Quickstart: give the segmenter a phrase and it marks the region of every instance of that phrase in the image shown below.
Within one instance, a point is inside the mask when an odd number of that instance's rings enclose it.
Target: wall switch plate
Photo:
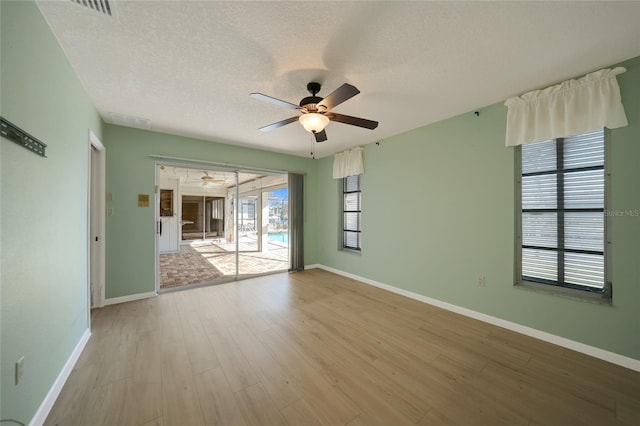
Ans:
[[[21,356],[15,364],[15,384],[18,385],[22,378],[24,373],[24,356]]]
[[[485,277],[483,276],[478,276],[477,279],[477,283],[478,287],[485,287]]]

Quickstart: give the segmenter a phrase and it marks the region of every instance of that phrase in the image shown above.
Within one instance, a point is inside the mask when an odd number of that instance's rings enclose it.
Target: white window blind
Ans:
[[[361,250],[361,190],[360,175],[344,177],[343,180],[343,248],[354,250]]]
[[[604,134],[602,129],[580,135],[526,144],[521,146],[521,280],[591,291],[604,292],[606,285],[605,262],[605,157]]]

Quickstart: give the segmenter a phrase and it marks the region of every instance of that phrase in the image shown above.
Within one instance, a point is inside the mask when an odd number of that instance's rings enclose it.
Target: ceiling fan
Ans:
[[[327,136],[324,128],[332,121],[343,123],[373,130],[378,126],[378,122],[361,118],[336,113],[329,111],[333,108],[361,92],[354,86],[346,83],[344,84],[324,98],[315,95],[321,90],[321,84],[316,82],[311,82],[307,84],[307,89],[312,95],[302,99],[298,105],[259,93],[250,93],[251,97],[289,108],[301,111],[301,115],[292,117],[260,128],[260,131],[267,132],[291,123],[298,120],[306,130],[314,134],[316,142],[322,142],[327,140]]]
[[[216,178],[212,176],[208,175],[208,171],[203,171],[204,175],[200,178],[202,181],[202,186],[206,186],[209,184],[221,184],[225,183],[225,179]]]

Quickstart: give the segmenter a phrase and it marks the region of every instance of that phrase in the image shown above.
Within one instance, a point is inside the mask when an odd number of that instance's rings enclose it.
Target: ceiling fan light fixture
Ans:
[[[316,113],[307,113],[300,116],[299,120],[303,127],[309,132],[313,133],[317,133],[323,131],[325,127],[329,124],[329,118],[322,114]]]
[[[378,122],[361,118],[331,112],[332,109],[360,93],[356,87],[346,83],[323,98],[316,96],[320,89],[320,83],[312,82],[306,86],[312,96],[303,98],[298,105],[256,92],[251,93],[251,97],[289,108],[298,110],[303,114],[284,119],[258,129],[263,132],[267,132],[297,121],[301,123],[305,130],[315,135],[316,142],[322,142],[327,140],[327,136],[323,129],[332,121],[372,130],[378,127]]]

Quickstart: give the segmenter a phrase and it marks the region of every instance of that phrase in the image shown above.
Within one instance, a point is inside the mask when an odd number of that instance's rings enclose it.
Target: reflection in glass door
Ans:
[[[238,236],[239,250],[244,252],[257,251],[259,247],[258,229],[259,227],[257,214],[259,209],[257,206],[258,197],[255,193],[251,195],[244,195],[239,198],[238,227]]]
[[[289,228],[288,223],[288,187],[282,187],[268,192],[269,225],[268,232],[268,237],[271,243],[277,242],[288,248],[288,232]]]

